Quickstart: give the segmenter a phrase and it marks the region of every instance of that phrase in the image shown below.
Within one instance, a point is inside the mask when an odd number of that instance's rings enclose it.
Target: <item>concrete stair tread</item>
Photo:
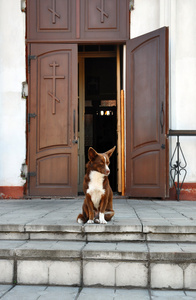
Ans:
[[[52,241],[24,241],[0,240],[0,257],[7,257],[5,256],[14,257],[19,257],[24,259],[31,258],[35,258],[39,257],[52,259],[53,258],[57,259],[60,258],[76,258],[81,257],[81,251],[85,244],[84,242]]]
[[[59,200],[7,201],[0,202],[0,271],[0,283],[7,284],[40,285],[51,286],[77,286],[76,290],[81,290],[85,292],[81,299],[93,299],[88,293],[90,290],[81,289],[83,287],[95,286],[110,287],[113,291],[120,287],[150,289],[154,288],[196,290],[196,228],[195,205],[189,202],[185,203],[178,202],[148,201],[119,199],[114,201],[115,217],[105,225],[99,224],[89,224],[81,225],[76,222],[77,215],[81,210],[83,199],[66,201]],[[97,295],[98,290],[93,289]]]
[[[99,224],[89,224],[81,225],[76,222],[77,215],[81,210],[84,198],[80,198],[62,200],[58,199],[44,200],[39,199],[29,200],[12,200],[6,201],[2,200],[0,203],[0,239],[38,239],[69,240],[92,241],[143,241],[147,240],[152,241],[187,241],[196,242],[196,223],[195,204],[190,201],[182,202],[170,201],[146,200],[114,199],[114,206],[115,214],[111,221],[105,225]]]
[[[172,243],[134,242],[128,243],[124,242],[112,243],[103,243],[95,242],[87,243],[83,242],[57,241],[53,241],[31,240],[27,241],[21,240],[16,241],[10,240],[0,240],[0,258],[5,257],[15,257],[24,259],[41,257],[44,258],[56,259],[61,258],[77,258],[101,260],[142,260],[149,261],[158,260],[163,261],[167,260],[184,261],[192,259],[196,259],[196,243]]]
[[[166,243],[164,242],[160,243],[144,242],[140,242],[125,243],[122,242],[118,243],[90,243],[85,246],[83,250],[84,258],[98,259],[104,259],[135,260],[176,260],[187,259],[189,260],[195,258],[196,260],[196,243]]]
[[[7,284],[15,283],[20,284],[42,285],[85,286],[122,287],[162,288],[171,289],[196,289],[196,243],[181,243],[133,242],[109,242],[86,242],[28,240],[0,240],[0,269],[5,271],[0,273],[0,283]]]
[[[0,224],[0,232],[9,232],[30,233],[39,232],[37,233],[46,232],[50,232],[73,233],[118,233],[129,232],[138,233],[136,232],[145,233],[188,233],[192,234],[196,232],[196,226],[184,225],[172,225],[160,224],[160,222],[146,222],[144,221],[143,225],[136,225],[129,220],[129,224],[126,224],[126,222],[121,222],[121,224],[113,224],[108,222],[107,224],[86,224],[82,225],[78,224],[69,224],[71,225],[65,224],[60,225],[54,224],[40,224],[38,223],[33,225],[27,224]]]
[[[141,289],[129,289],[103,288],[99,288],[85,287],[81,289],[77,287],[73,287],[41,286],[24,286],[0,285],[0,296],[2,300],[7,299],[11,300],[22,299],[55,299],[62,300],[66,299],[75,300],[93,300],[91,299],[101,300],[105,299],[110,300],[131,300],[129,299],[138,300],[161,300],[165,299],[180,300],[191,300],[196,299],[196,291],[187,291],[189,290],[182,291],[176,290],[168,291]]]
[[[154,233],[182,233],[191,234],[196,233],[196,225],[190,225],[190,223],[178,225],[176,224],[166,224],[165,222],[161,223],[162,222],[154,220],[152,221],[143,221],[143,224],[136,224],[130,220],[123,220],[120,225],[116,222],[115,224],[109,222],[106,224],[86,224],[82,225],[78,224],[52,224],[52,222],[41,224],[37,222],[36,224],[24,224],[8,223],[4,224],[0,223],[0,232],[12,232],[10,231],[22,233],[46,232],[79,233],[121,233],[126,232]]]

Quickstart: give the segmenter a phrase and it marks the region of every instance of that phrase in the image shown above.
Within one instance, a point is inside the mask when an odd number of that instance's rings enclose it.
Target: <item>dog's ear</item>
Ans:
[[[111,157],[113,153],[116,148],[116,146],[114,146],[114,147],[106,152],[106,153],[110,159],[110,157]]]
[[[88,157],[90,161],[93,161],[98,154],[91,146],[88,150]]]

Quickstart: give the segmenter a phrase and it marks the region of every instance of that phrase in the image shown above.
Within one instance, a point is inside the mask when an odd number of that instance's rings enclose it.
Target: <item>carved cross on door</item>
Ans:
[[[55,11],[56,9],[56,0],[52,0],[52,8],[48,8],[48,9],[52,14],[52,23],[55,24],[56,22],[56,18],[57,16],[60,20],[60,15]]]
[[[55,62],[54,62],[51,64],[48,65],[53,68],[53,73],[50,77],[50,75],[44,76],[44,79],[52,79],[53,90],[51,94],[51,92],[48,92],[48,96],[49,94],[52,98],[53,102],[52,110],[52,114],[55,114],[56,112],[56,100],[59,104],[60,102],[60,101],[56,96],[56,79],[65,79],[65,76],[57,76],[56,73],[56,67],[60,67],[58,66],[60,65]]]
[[[101,9],[100,7],[96,7],[99,12],[100,10],[101,16],[101,23],[104,23],[104,16],[108,18],[109,17],[109,13],[108,15],[104,10],[104,0],[101,0]]]

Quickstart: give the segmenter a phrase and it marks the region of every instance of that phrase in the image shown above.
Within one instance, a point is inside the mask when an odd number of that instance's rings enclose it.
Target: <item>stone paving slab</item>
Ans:
[[[79,197],[74,199],[57,199],[45,200],[41,199],[25,200],[0,200],[0,239],[16,239],[25,240],[29,239],[58,240],[76,240],[93,242],[94,241],[142,241],[146,240],[151,241],[183,241],[196,242],[196,202],[192,201],[168,201],[146,200],[133,200],[122,198],[118,199],[114,199],[114,205],[115,215],[113,219],[106,224],[89,224],[81,225],[76,222],[77,215],[81,212],[84,197]]]
[[[129,299],[138,300],[170,300],[168,299],[177,300],[191,300],[196,299],[196,291],[175,291],[177,290],[169,291],[154,290],[138,289],[131,289],[133,290],[125,289],[101,288],[84,288],[80,290],[79,288],[75,287],[37,286],[24,286],[0,285],[0,299],[7,300],[52,300],[56,299],[61,300],[101,300],[105,299],[110,300],[131,300]]]
[[[174,291],[157,291],[151,290],[151,300],[157,300],[155,299],[166,300],[191,300],[196,299],[196,292],[194,291]]]
[[[142,230],[142,226],[143,225],[139,224],[138,220],[127,220],[123,219],[121,222],[117,223],[108,223],[106,226],[102,224],[85,224],[84,228],[84,232],[88,233],[92,233],[97,232],[95,233],[113,232],[135,232],[141,232]]]
[[[23,259],[28,258],[32,258],[41,257],[42,259],[47,258],[81,258],[81,251],[85,244],[84,242],[50,241],[20,241],[0,240],[0,257],[7,257],[11,258],[15,257],[19,258],[22,257]]]
[[[7,300],[38,300],[36,299],[43,300],[56,300],[54,299],[63,300],[75,300],[78,294],[78,288],[67,287],[37,286],[17,286],[10,288],[10,286],[6,286],[0,286],[0,291],[2,298],[0,298],[0,299]],[[7,293],[6,291],[6,287],[7,287]]]
[[[169,260],[167,259],[174,260],[195,260],[196,258],[196,244],[194,243],[169,243],[163,242],[165,243],[148,243],[150,259],[153,260]]]
[[[120,229],[117,229],[117,231],[101,233],[97,233],[95,229],[94,232],[89,233],[87,234],[86,232],[86,241],[91,242],[111,242],[128,241],[126,242],[133,241],[144,241],[145,239],[145,237],[143,233],[141,231],[140,233],[134,232],[121,232]],[[194,240],[196,240],[196,237],[194,237]],[[84,236],[85,238],[85,235]]]
[[[146,243],[125,243],[122,242],[118,243],[90,243],[85,246],[83,250],[83,259],[95,259],[114,260],[147,260],[148,255],[148,251]]]
[[[172,201],[142,200],[131,200],[122,198],[120,199],[114,199],[114,205],[115,215],[111,222],[109,222],[106,226],[115,225],[139,226],[144,224],[153,226],[157,225],[166,226],[189,226],[192,230],[196,225],[196,202],[192,201]],[[28,200],[0,200],[0,226],[23,225],[21,226],[40,225],[57,225],[61,226],[66,225],[66,226],[73,225],[77,228],[80,228],[76,222],[77,215],[81,212],[84,197],[67,200],[53,200],[55,199],[47,200],[38,199]],[[85,226],[88,230],[89,225]]]
[[[51,240],[47,241],[39,240],[0,240],[0,257],[3,258],[21,258],[26,259],[39,257],[43,259],[48,257],[57,259],[64,258],[75,258],[93,260],[127,260],[132,261],[136,260],[163,261],[184,261],[191,262],[196,261],[196,243],[168,243],[164,242],[160,243],[148,242],[133,242],[129,243],[123,242],[112,243],[106,242],[93,242],[89,243],[78,241],[79,242],[71,241],[55,241]]]

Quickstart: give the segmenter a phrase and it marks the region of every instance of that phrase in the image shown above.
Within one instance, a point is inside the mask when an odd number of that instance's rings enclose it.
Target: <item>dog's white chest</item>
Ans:
[[[89,184],[87,191],[88,195],[89,193],[91,197],[91,199],[96,209],[98,209],[101,198],[102,195],[105,194],[105,190],[103,189],[103,185],[104,177],[105,175],[100,173],[96,171],[91,171],[89,175],[90,179]]]

